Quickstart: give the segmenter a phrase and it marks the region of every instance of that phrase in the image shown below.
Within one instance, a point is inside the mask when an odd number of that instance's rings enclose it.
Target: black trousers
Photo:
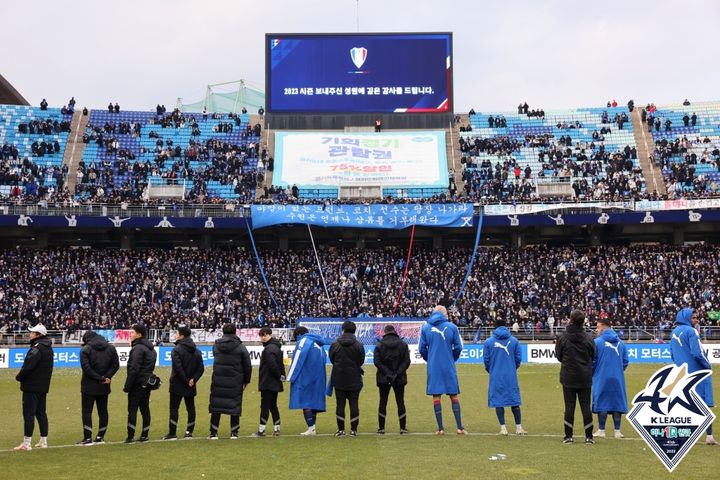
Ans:
[[[405,385],[394,386],[388,385],[379,385],[379,390],[380,396],[378,414],[378,423],[379,429],[384,430],[387,411],[387,405],[389,398],[391,387],[394,392],[397,405],[400,429],[406,429],[406,410],[404,400],[404,395]]]
[[[278,392],[267,390],[261,390],[261,400],[260,425],[266,425],[270,414],[272,415],[273,423],[275,425],[280,425],[280,415],[277,403]]]
[[[33,437],[35,419],[37,419],[41,437],[47,437],[49,428],[48,424],[48,420],[46,412],[46,405],[47,393],[23,392],[22,398],[24,425],[24,437]]]
[[[109,420],[108,407],[108,395],[89,395],[81,392],[81,405],[83,428],[83,439],[92,439],[92,416],[94,405],[97,405],[99,421],[99,427],[97,437],[103,438],[106,432]]]
[[[583,426],[586,438],[592,438],[593,434],[593,421],[591,409],[591,388],[575,388],[563,387],[563,392],[565,405],[564,422],[565,437],[573,437],[573,428],[576,400],[579,401],[583,419]]]
[[[149,406],[150,396],[150,390],[142,387],[134,387],[128,394],[128,419],[127,432],[129,438],[133,438],[136,430],[137,414],[139,408],[143,420],[142,427],[141,437],[147,437],[149,433],[151,421],[151,415]]]
[[[169,399],[169,411],[170,415],[169,422],[169,434],[175,435],[177,431],[177,427],[179,416],[179,408],[182,401],[184,400],[188,417],[187,432],[193,433],[196,419],[195,396],[188,396],[184,397],[170,392]]]
[[[219,424],[221,416],[221,413],[211,413],[210,426],[210,431],[211,435],[217,435],[219,428]],[[238,435],[240,424],[240,415],[230,415],[230,419],[231,435]]]
[[[336,403],[336,415],[338,430],[345,430],[345,408],[346,400],[349,404],[351,430],[357,431],[359,420],[359,397],[360,391],[348,391],[335,389]]]

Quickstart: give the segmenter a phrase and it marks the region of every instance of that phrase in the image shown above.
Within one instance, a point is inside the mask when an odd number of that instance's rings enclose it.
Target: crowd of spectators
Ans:
[[[233,186],[233,191],[238,195],[237,202],[244,203],[252,200],[255,187],[264,177],[264,162],[268,162],[268,150],[253,140],[261,134],[261,124],[243,126],[240,115],[231,114],[224,116],[212,114],[213,119],[228,118],[213,127],[213,131],[224,134],[231,133],[235,127],[244,127],[240,133],[241,143],[231,143],[215,138],[204,140],[191,140],[185,148],[174,144],[173,139],[163,139],[162,130],[171,128],[178,129],[189,128],[193,137],[201,135],[198,120],[194,115],[187,115],[176,109],[168,115],[163,105],[156,107],[157,116],[148,123],[159,128],[148,131],[148,137],[155,139],[155,147],[149,153],[143,145],[139,150],[140,155],[151,153],[154,159],[138,160],[132,150],[120,147],[120,136],[127,135],[139,139],[142,135],[142,124],[138,122],[106,122],[102,125],[89,125],[83,137],[83,143],[95,142],[105,153],[99,161],[90,163],[80,162],[76,172],[79,192],[87,192],[86,202],[96,203],[148,202],[147,187],[150,176],[166,180],[166,184],[177,184],[182,180],[189,182],[185,197],[180,203],[223,203],[222,199],[209,194],[207,184],[211,181]],[[258,167],[252,165],[250,160],[258,158]],[[209,115],[204,111],[202,121],[206,121]]]
[[[575,197],[581,200],[607,200],[648,198],[644,190],[645,179],[641,168],[635,164],[637,149],[628,145],[617,152],[608,152],[602,142],[602,135],[610,133],[610,129],[603,127],[600,132],[592,132],[594,140],[588,143],[575,141],[569,136],[561,136],[556,139],[551,135],[525,135],[524,140],[507,136],[460,138],[461,163],[466,167],[463,173],[464,195],[474,201],[490,198],[505,201],[523,202],[537,200],[537,195],[534,180],[538,177],[574,177],[573,186]],[[534,148],[542,168],[534,173],[529,165],[521,165],[516,157],[520,148]]]
[[[127,328],[138,321],[160,330],[183,324],[211,330],[230,320],[243,327],[288,327],[300,316],[387,316],[391,313],[405,267],[406,249],[394,247],[361,250],[320,247],[319,256],[331,300],[325,294],[312,250],[266,250],[259,252],[278,307],[273,304],[262,281],[252,252],[246,249],[220,250],[167,250],[157,249],[128,251],[93,249],[4,250],[0,256],[0,325],[13,332],[40,321],[52,329]],[[701,319],[720,309],[720,249],[716,246],[699,245],[682,247],[652,245],[631,247],[611,246],[580,248],[564,247],[480,248],[463,297],[449,312],[461,327],[491,326],[498,315],[523,329],[546,331],[553,325],[560,326],[573,308],[581,308],[592,314],[609,316],[620,326],[669,328],[679,307],[687,304],[699,309]],[[472,250],[468,248],[435,249],[417,248],[413,250],[403,295],[396,312],[400,316],[427,316],[438,300],[452,301],[459,290]]]

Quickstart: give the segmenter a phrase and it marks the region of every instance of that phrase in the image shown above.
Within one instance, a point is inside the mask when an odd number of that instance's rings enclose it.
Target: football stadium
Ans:
[[[316,476],[359,478],[712,478],[720,469],[720,451],[713,433],[720,352],[720,108],[716,2],[515,2],[347,1],[207,2],[8,2],[1,4],[3,59],[0,75],[0,460],[4,479],[75,478],[309,478]]]

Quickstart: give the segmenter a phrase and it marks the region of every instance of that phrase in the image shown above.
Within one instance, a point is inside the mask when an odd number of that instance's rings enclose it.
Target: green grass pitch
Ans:
[[[219,441],[206,441],[209,425],[207,406],[211,369],[201,381],[197,400],[198,418],[194,440],[158,441],[167,430],[168,412],[167,383],[152,395],[151,406],[153,418],[149,444],[124,445],[127,396],[120,391],[125,375],[123,368],[116,377],[110,399],[110,424],[105,445],[86,447],[72,446],[82,435],[79,386],[80,370],[56,368],[47,402],[50,425],[49,449],[15,453],[11,449],[22,441],[21,395],[14,370],[0,370],[0,479],[123,478],[267,478],[362,478],[493,478],[614,479],[669,478],[667,471],[624,418],[622,430],[627,439],[598,439],[594,447],[582,444],[580,411],[576,411],[576,445],[561,445],[563,403],[556,365],[525,365],[519,370],[523,404],[523,425],[530,435],[516,438],[511,412],[505,411],[511,436],[497,436],[499,429],[493,409],[487,408],[487,375],[481,365],[459,365],[463,421],[470,435],[462,438],[454,434],[454,421],[448,397],[443,399],[444,422],[448,433],[443,437],[433,436],[436,426],[430,399],[425,396],[425,367],[411,366],[406,396],[410,436],[398,436],[397,412],[391,395],[385,436],[376,436],[378,392],[374,385],[374,366],[366,367],[368,384],[361,395],[359,437],[333,438],[335,430],[334,398],[328,398],[328,412],[318,416],[318,437],[305,438],[298,435],[305,428],[300,411],[287,411],[287,391],[281,394],[282,437],[249,438],[257,428],[259,413],[259,396],[256,377],[245,394],[240,440],[229,441],[229,418],[223,415]],[[714,478],[720,470],[720,447],[704,446],[704,436],[672,474],[681,478]],[[659,365],[632,365],[627,369],[628,396],[636,394]],[[182,405],[178,432],[183,432],[186,420]],[[502,461],[488,459],[499,452],[508,456]],[[170,371],[165,367],[157,372],[166,381]],[[720,393],[717,375],[714,379],[715,393]],[[608,420],[608,432],[612,437],[612,421]]]

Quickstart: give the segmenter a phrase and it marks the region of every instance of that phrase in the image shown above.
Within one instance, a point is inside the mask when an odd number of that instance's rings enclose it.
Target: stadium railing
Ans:
[[[629,343],[635,342],[654,343],[669,343],[672,329],[662,329],[658,327],[641,328],[635,327],[625,328],[615,327],[622,340]],[[552,332],[547,328],[539,332],[534,328],[530,331],[521,328],[519,332],[512,332],[515,337],[522,341],[551,343],[556,337],[564,332],[564,327],[555,327]],[[460,327],[460,333],[465,343],[483,343],[492,333],[494,327]],[[28,331],[15,332],[9,331],[0,334],[0,346],[26,346],[29,342]],[[161,345],[170,345],[169,331],[164,329],[151,329],[148,333],[148,338],[154,343]],[[703,326],[700,331],[700,335],[703,341],[715,341],[720,340],[720,326],[715,325],[711,326]],[[78,345],[77,341],[64,343],[68,330],[48,330],[48,335],[56,345]],[[292,338],[292,329],[272,329],[275,337]],[[130,342],[116,342],[117,345],[128,345]],[[590,334],[594,335],[593,329],[587,329]],[[213,342],[199,342],[206,344]],[[256,342],[245,342],[251,344]],[[256,344],[260,344],[259,340]]]
[[[152,217],[165,216],[193,218],[204,217],[222,218],[227,217],[250,217],[249,208],[239,204],[174,204],[150,205],[94,204],[64,205],[54,205],[41,202],[27,203],[13,203],[0,205],[0,215],[59,216],[71,215],[88,216]]]

